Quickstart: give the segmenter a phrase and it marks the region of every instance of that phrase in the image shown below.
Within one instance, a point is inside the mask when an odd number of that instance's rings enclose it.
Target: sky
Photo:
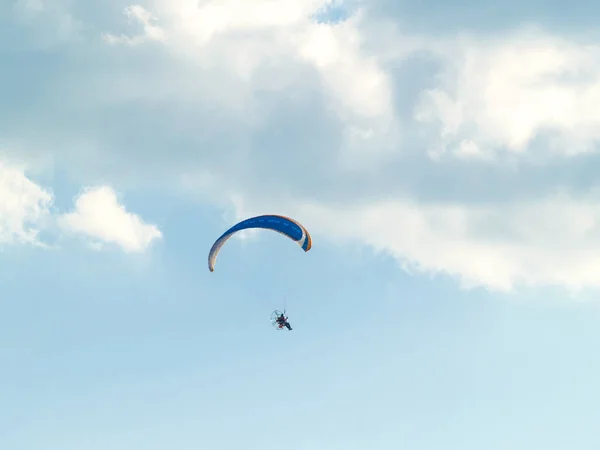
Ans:
[[[155,0],[132,4],[118,0],[7,0],[0,4],[0,448],[4,450],[365,450],[597,450],[600,446],[600,359],[600,304],[600,37],[596,29],[600,4],[588,1],[514,1],[284,0]],[[223,247],[213,273],[207,267],[208,250],[221,233],[242,218],[270,213],[293,216],[311,232],[314,247],[306,253],[288,239],[269,231],[239,233]],[[275,331],[268,320],[272,310],[286,308],[294,331]]]

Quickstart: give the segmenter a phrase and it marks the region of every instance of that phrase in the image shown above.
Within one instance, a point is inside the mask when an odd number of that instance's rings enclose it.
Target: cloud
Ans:
[[[106,243],[116,244],[127,252],[142,252],[154,241],[162,238],[162,232],[154,225],[146,224],[139,216],[127,211],[118,201],[117,196],[113,189],[107,186],[87,189],[76,198],[74,212],[62,214],[55,211],[54,196],[51,190],[44,188],[27,177],[23,166],[0,160],[0,244],[28,244],[48,248],[47,237],[60,237],[60,230],[73,234],[80,234],[92,239],[91,248],[99,249]],[[43,232],[46,238],[40,239]]]
[[[538,31],[525,30],[500,40],[466,39],[444,50],[447,55],[445,69],[440,78],[440,85],[423,93],[417,114],[417,120],[439,124],[440,147],[465,156],[464,146],[479,150],[468,152],[477,157],[481,152],[492,153],[498,152],[529,153],[536,139],[543,139],[545,154],[554,153],[570,156],[580,153],[597,151],[600,138],[600,111],[597,106],[600,101],[600,44],[561,39]]]
[[[521,28],[517,21],[509,29],[486,32],[479,28],[454,33],[450,29],[405,27],[401,17],[375,15],[372,9],[355,8],[330,22],[314,19],[332,6],[326,0],[221,2],[186,0],[156,0],[149,6],[128,9],[133,26],[160,25],[161,46],[82,44],[72,66],[34,71],[25,66],[15,74],[27,73],[36,95],[25,103],[17,102],[0,126],[29,144],[25,148],[56,148],[57,163],[84,185],[109,178],[112,185],[153,185],[191,190],[201,201],[235,211],[233,217],[274,211],[298,216],[319,238],[366,246],[391,254],[410,270],[452,275],[465,285],[505,289],[520,285],[597,286],[600,270],[594,255],[600,248],[596,234],[600,119],[596,109],[600,83],[600,42],[584,30],[560,34],[539,28]],[[141,42],[144,38],[129,37],[126,42]],[[134,180],[127,166],[136,165]],[[452,12],[440,7],[436,15]],[[70,60],[61,54],[56,61]]]
[[[0,243],[4,244],[21,243],[41,245],[38,235],[48,222],[53,201],[53,194],[32,181],[26,176],[21,168],[10,166],[0,161]]]
[[[156,18],[141,5],[130,5],[123,10],[130,23],[142,26],[142,33],[132,37],[125,35],[117,35],[105,32],[102,36],[103,40],[110,44],[125,44],[134,46],[142,44],[146,42],[156,41],[160,42],[165,40],[165,33],[162,28],[154,24]]]
[[[92,239],[96,248],[99,242],[115,244],[127,252],[142,252],[154,241],[162,238],[162,233],[155,225],[147,224],[137,215],[126,211],[125,207],[119,203],[116,193],[110,187],[102,186],[103,187],[91,188],[86,190],[75,199],[75,211],[63,215],[58,218],[58,223],[63,229],[76,234],[80,234]]]
[[[327,106],[345,125],[344,140],[348,156],[377,148],[386,149],[399,132],[391,102],[390,80],[376,62],[361,51],[362,37],[359,31],[361,20],[360,11],[336,24],[316,22],[314,16],[332,3],[328,0],[310,0],[273,2],[268,0],[252,0],[242,3],[231,1],[159,0],[153,4],[155,14],[164,26],[154,33],[166,42],[165,50],[171,57],[170,61],[185,70],[197,68],[202,81],[195,76],[190,80],[173,79],[172,73],[163,83],[176,83],[190,92],[184,97],[187,103],[198,94],[204,102],[228,110],[233,119],[238,110],[255,126],[261,126],[264,122],[260,113],[251,120],[248,115],[262,108],[255,92],[282,94],[303,85],[312,90],[316,86],[307,84],[303,77],[307,70],[316,71],[326,96]],[[128,14],[146,25],[152,15],[140,6],[134,5],[127,8]],[[151,38],[147,29],[142,37],[124,40],[135,44]],[[122,42],[122,38],[110,37],[107,42]],[[302,87],[297,94],[302,95]]]
[[[337,244],[342,248],[365,245],[375,252],[390,256],[398,261],[400,267],[411,273],[453,276],[465,288],[481,287],[501,291],[510,291],[518,287],[559,286],[575,291],[585,288],[600,288],[600,189],[583,197],[574,197],[564,193],[557,193],[541,198],[516,200],[508,203],[471,204],[447,202],[419,202],[406,197],[357,202],[325,202],[314,199],[294,201],[272,196],[247,195],[245,203],[240,207],[244,217],[273,211],[299,219],[319,241],[326,239]],[[231,204],[234,210],[240,203],[239,194]]]
[[[483,286],[492,289],[506,291],[518,286],[535,286],[546,285],[563,286],[575,290],[587,287],[600,288],[600,198],[575,199],[561,194],[553,197],[533,202],[524,201],[502,206],[472,206],[449,204],[422,205],[409,201],[383,201],[363,206],[336,207],[329,205],[308,205],[298,208],[298,215],[311,226],[312,230],[326,235],[344,245],[351,245],[356,242],[365,243],[377,251],[386,253],[394,257],[410,272],[430,273],[455,276],[466,287]]]

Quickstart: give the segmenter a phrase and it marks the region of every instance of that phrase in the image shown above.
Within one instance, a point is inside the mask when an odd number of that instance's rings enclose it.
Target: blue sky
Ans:
[[[0,448],[8,450],[186,450],[190,449],[414,450],[596,450],[600,447],[599,362],[600,211],[598,183],[600,124],[600,45],[592,18],[596,4],[572,1],[569,5],[511,1],[486,7],[480,2],[327,1],[323,0],[237,1],[156,0],[134,4],[118,1],[21,0],[0,5],[0,278],[4,292],[0,299]],[[294,216],[312,232],[313,248],[307,254],[277,233],[259,232],[231,239],[222,250],[214,274],[207,270],[207,253],[217,236],[239,219],[264,212]],[[277,333],[269,324],[270,312],[286,305],[294,331]]]

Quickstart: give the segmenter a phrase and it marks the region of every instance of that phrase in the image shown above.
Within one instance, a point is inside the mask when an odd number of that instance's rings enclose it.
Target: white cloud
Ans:
[[[328,4],[327,0],[239,1],[155,0],[151,12],[137,5],[126,9],[131,20],[146,30],[138,36],[107,40],[132,44],[153,40],[164,42],[152,56],[144,50],[135,66],[118,66],[119,73],[78,74],[78,95],[62,95],[78,108],[102,118],[102,130],[89,126],[89,141],[119,152],[143,150],[151,163],[137,169],[141,173],[166,167],[172,180],[185,178],[203,192],[202,201],[217,203],[229,195],[236,212],[234,220],[256,213],[286,210],[310,226],[314,234],[385,250],[414,269],[451,274],[466,284],[506,289],[518,284],[559,284],[571,287],[599,285],[600,266],[595,256],[600,247],[595,231],[599,216],[595,194],[558,196],[556,192],[572,181],[548,182],[534,194],[501,185],[490,187],[496,173],[515,169],[508,179],[523,182],[533,162],[541,179],[546,162],[558,157],[567,162],[594,150],[600,136],[600,45],[529,30],[487,37],[480,34],[455,37],[399,34],[388,22],[374,22],[360,11],[338,24],[319,24],[312,18]],[[398,74],[411,66],[413,56],[440,70],[439,76],[418,72],[401,79]],[[114,47],[102,55],[119,53],[115,64],[123,64],[122,52],[135,52],[135,47]],[[134,133],[122,123],[133,116],[143,133]],[[135,234],[131,225],[115,242],[145,242],[123,237]],[[112,226],[96,226],[94,237]],[[471,184],[461,191],[463,175]],[[156,57],[156,70],[147,62]],[[81,218],[78,211],[65,217]],[[326,124],[318,131],[317,120]],[[422,156],[426,151],[434,160]]]
[[[195,87],[188,87],[190,91],[198,95],[199,85],[212,87],[201,92],[205,100],[215,96],[237,109],[245,109],[247,122],[263,125],[255,111],[249,112],[243,106],[256,109],[254,89],[277,91],[287,95],[300,84],[305,84],[301,73],[294,73],[294,67],[303,64],[316,70],[320,76],[329,101],[328,106],[346,125],[346,144],[343,148],[349,156],[373,151],[393,148],[399,136],[399,128],[395,117],[389,76],[378,64],[376,60],[363,52],[360,28],[363,16],[358,12],[348,20],[334,24],[315,22],[314,15],[330,4],[332,0],[259,0],[237,1],[157,0],[153,5],[156,16],[163,26],[157,34],[166,44],[166,49],[187,64],[191,63],[198,69],[202,82],[194,78]],[[146,31],[145,37],[127,38],[103,35],[108,42],[138,43],[148,39]],[[141,7],[133,5],[126,9],[140,11],[134,16],[146,25],[151,15]],[[260,70],[280,63],[282,71],[269,72],[264,78],[257,76]],[[216,76],[207,77],[203,70],[216,70]]]
[[[331,108],[343,122],[345,140],[330,152],[342,152],[330,169],[337,186],[372,178],[377,167],[372,164],[403,152],[390,72],[385,67],[420,51],[435,57],[443,66],[436,87],[423,92],[414,112],[418,123],[437,125],[418,135],[437,165],[448,152],[465,162],[500,164],[495,156],[506,149],[516,154],[529,154],[532,141],[542,132],[552,132],[544,157],[560,154],[570,156],[593,149],[600,135],[600,48],[528,30],[495,40],[476,36],[439,40],[427,37],[401,35],[389,27],[366,24],[360,12],[340,24],[316,24],[311,17],[327,2],[307,0],[286,8],[284,3],[255,0],[244,3],[204,2],[198,8],[192,0],[156,1],[157,13],[166,25],[171,53],[185,60],[196,61],[201,69],[215,65],[235,72],[249,95],[239,96],[240,102],[253,102],[252,90],[270,88],[254,75],[272,59],[286,57],[291,61],[301,61],[318,71]],[[481,285],[496,289],[508,289],[519,284],[532,285],[559,284],[573,288],[600,285],[600,236],[596,235],[600,214],[595,198],[579,199],[548,192],[543,198],[477,205],[459,200],[424,203],[386,193],[389,187],[381,184],[380,191],[388,200],[371,203],[342,197],[327,205],[315,194],[304,200],[274,196],[268,202],[272,211],[284,207],[296,211],[301,220],[311,223],[313,232],[346,242],[360,242],[391,254],[408,267],[426,272],[451,274],[467,286]],[[238,218],[263,211],[266,206],[259,188],[233,186],[231,199]],[[271,80],[287,80],[291,87],[302,82],[284,73],[285,67],[271,74]],[[256,105],[249,105],[248,122],[255,120]],[[271,81],[283,93],[282,82]],[[353,178],[346,178],[351,165]],[[228,173],[228,180],[235,179],[235,173]]]
[[[78,196],[75,202],[75,211],[65,214],[58,218],[59,224],[62,228],[70,232],[83,235],[95,241],[95,246],[102,242],[116,244],[127,252],[142,252],[154,241],[162,238],[162,233],[155,225],[147,224],[137,215],[126,211],[125,207],[119,203],[116,193],[109,187],[103,186],[86,190]]]
[[[125,44],[134,46],[142,44],[146,42],[156,41],[161,42],[166,39],[165,33],[163,29],[154,23],[157,19],[141,5],[130,5],[123,10],[130,23],[142,26],[142,33],[134,36],[120,35],[116,35],[109,33],[104,33],[102,37],[108,44]]]
[[[30,244],[44,247],[48,245],[38,238],[41,232],[55,233],[54,222],[58,221],[59,226],[71,233],[82,234],[95,240],[91,245],[94,249],[101,249],[103,243],[115,243],[128,252],[140,252],[147,248],[153,241],[163,236],[156,226],[144,223],[138,216],[125,210],[118,202],[115,192],[107,186],[86,190],[76,200],[74,212],[61,215],[53,215],[54,194],[50,191],[41,187],[26,176],[22,167],[0,161],[0,244]]]
[[[516,153],[527,153],[533,140],[544,132],[549,134],[545,152],[568,155],[596,151],[600,136],[600,43],[591,44],[563,39],[537,31],[526,30],[495,40],[465,38],[449,44],[437,55],[445,61],[445,69],[439,86],[424,93],[417,112],[417,120],[439,123],[440,140],[445,149],[455,151],[465,139],[489,153],[506,150]],[[464,151],[457,150],[460,155],[464,156]]]
[[[379,117],[391,113],[393,108],[389,98],[391,93],[387,74],[378,66],[377,61],[362,55],[360,47],[362,38],[358,28],[360,21],[360,15],[339,24],[315,23],[308,23],[298,35],[292,37],[297,47],[297,51],[300,56],[320,70],[327,84],[340,103],[340,110],[344,113],[350,113],[366,117]]]
[[[0,244],[20,243],[39,244],[38,233],[47,225],[53,200],[52,192],[44,189],[29,179],[21,168],[12,166],[0,161]]]
[[[325,0],[252,0],[240,3],[236,0],[222,0],[218,1],[208,0],[160,0],[156,2],[156,9],[172,24],[172,31],[191,37],[195,37],[194,44],[206,44],[220,34],[226,34],[241,31],[283,31],[287,29],[291,32],[300,25],[307,24],[310,18],[329,2]]]

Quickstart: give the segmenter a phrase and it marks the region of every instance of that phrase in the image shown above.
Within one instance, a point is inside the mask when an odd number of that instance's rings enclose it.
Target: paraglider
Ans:
[[[312,240],[310,235],[306,228],[298,222],[288,217],[277,215],[263,215],[243,220],[230,228],[217,239],[210,250],[208,257],[208,268],[213,273],[217,257],[222,247],[227,241],[231,237],[236,233],[245,229],[260,228],[275,231],[293,240],[306,252],[310,251],[312,244]]]
[[[271,321],[273,325],[277,330],[281,330],[285,327],[290,331],[292,331],[292,328],[289,322],[289,318],[285,316],[285,312],[281,313],[283,312],[276,310],[271,313]]]
[[[208,265],[210,272],[214,271],[216,260],[221,249],[228,239],[238,232],[247,229],[265,229],[275,231],[285,236],[294,241],[307,253],[312,247],[312,239],[306,228],[298,222],[288,217],[277,215],[262,215],[246,219],[234,225],[222,234],[214,243],[209,251],[208,260]],[[271,315],[271,322],[278,331],[286,327],[289,331],[293,330],[285,313],[275,310]]]

